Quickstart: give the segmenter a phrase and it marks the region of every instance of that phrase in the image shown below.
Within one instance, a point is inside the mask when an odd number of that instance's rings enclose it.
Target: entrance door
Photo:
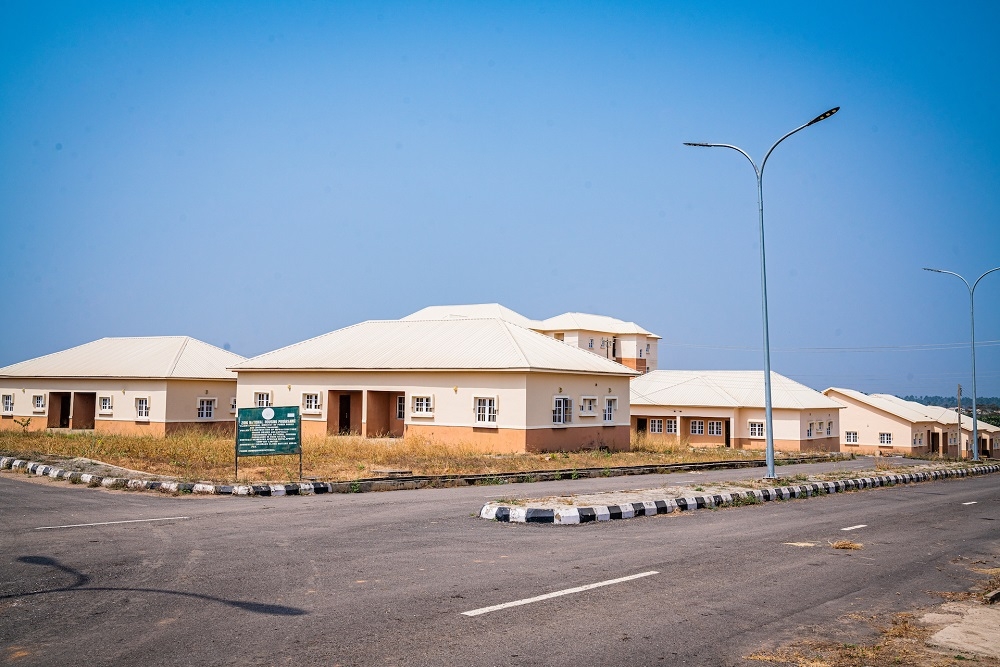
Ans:
[[[636,429],[637,433],[647,433],[647,418],[637,418]]]
[[[351,433],[351,396],[348,394],[342,394],[339,398],[339,433],[343,435]]]
[[[69,428],[70,424],[71,395],[68,393],[64,393],[60,395],[60,407],[59,424],[58,428]]]
[[[940,441],[940,433],[930,433],[929,435],[931,454],[941,454]]]
[[[731,420],[726,419],[724,429],[725,443],[725,447],[730,449],[731,445]]]

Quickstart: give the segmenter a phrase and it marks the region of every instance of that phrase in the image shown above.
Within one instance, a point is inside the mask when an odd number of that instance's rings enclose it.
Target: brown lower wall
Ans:
[[[527,431],[526,447],[528,452],[574,451],[596,449],[605,447],[613,451],[630,451],[630,427],[626,425],[620,426],[600,426],[571,428],[533,429]]]
[[[407,428],[407,435],[417,435],[448,444],[466,444],[482,452],[503,453],[573,451],[606,447],[614,451],[628,451],[630,444],[630,430],[628,426],[603,426],[549,429],[518,429],[459,427],[451,427],[417,424],[409,424]]]
[[[463,444],[485,453],[518,453],[526,451],[526,430],[519,429],[456,427],[438,426],[427,424],[409,424],[406,428],[406,434],[420,436],[432,440],[448,444]]]
[[[774,445],[775,451],[797,452],[840,452],[839,438],[835,437],[815,438],[800,440],[784,440],[774,439]],[[753,450],[766,450],[766,440],[754,438],[733,438],[733,445],[738,448]]]
[[[29,416],[6,415],[0,416],[0,430],[21,430],[22,426],[14,422],[15,419],[23,422],[26,419],[31,419],[27,430],[32,431],[44,431],[47,427],[47,422],[48,418],[45,414]]]

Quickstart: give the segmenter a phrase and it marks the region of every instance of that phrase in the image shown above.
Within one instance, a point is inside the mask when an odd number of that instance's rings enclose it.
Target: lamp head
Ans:
[[[817,123],[826,119],[830,117],[839,111],[841,107],[835,107],[820,115],[815,118],[808,123],[807,122],[807,126]]]
[[[688,142],[684,142],[684,145],[688,146],[703,147],[717,147],[717,145],[713,144],[706,143]]]
[[[923,270],[941,273],[945,273],[942,270],[934,268],[930,268],[924,267]]]

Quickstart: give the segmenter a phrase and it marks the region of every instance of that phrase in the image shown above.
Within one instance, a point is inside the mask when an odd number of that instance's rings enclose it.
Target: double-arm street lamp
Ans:
[[[763,197],[762,184],[763,170],[770,155],[780,143],[792,135],[806,128],[830,117],[839,111],[840,107],[835,107],[787,133],[775,142],[767,152],[759,167],[745,151],[736,146],[727,144],[684,142],[686,146],[730,148],[745,156],[754,169],[757,181],[759,217],[760,255],[761,277],[765,392],[765,424],[767,479],[775,479],[773,432],[772,421],[771,381],[769,343],[765,256]]]
[[[985,272],[970,286],[967,280],[962,276],[955,272],[933,268],[924,268],[924,270],[956,276],[963,281],[968,289],[970,297],[971,343],[972,377],[972,408],[973,430],[973,442],[972,457],[974,461],[979,461],[978,422],[976,400],[976,372],[975,347],[974,300],[974,290],[983,277],[995,271],[1000,271],[1000,267],[996,267]],[[959,431],[958,435],[959,445],[959,453],[961,457],[961,404],[958,408],[959,420]]]

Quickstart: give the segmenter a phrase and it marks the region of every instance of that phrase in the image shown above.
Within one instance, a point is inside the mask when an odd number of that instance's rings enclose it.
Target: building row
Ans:
[[[762,449],[766,440],[763,375],[761,371],[682,371],[657,369],[659,337],[631,322],[591,314],[569,313],[537,322],[496,304],[429,307],[398,320],[367,321],[248,359],[188,337],[107,338],[0,369],[0,429],[91,429],[97,432],[162,435],[193,428],[231,433],[237,407],[300,406],[304,436],[351,433],[374,437],[421,435],[440,442],[465,443],[490,452],[559,451],[592,448],[627,450],[633,435],[691,445]],[[772,391],[774,442],[777,450],[876,453],[937,453],[950,456],[967,455],[972,420],[966,417],[960,431],[956,414],[891,397],[831,388],[822,393],[773,372]],[[1000,451],[1000,429],[980,422],[980,452]]]

